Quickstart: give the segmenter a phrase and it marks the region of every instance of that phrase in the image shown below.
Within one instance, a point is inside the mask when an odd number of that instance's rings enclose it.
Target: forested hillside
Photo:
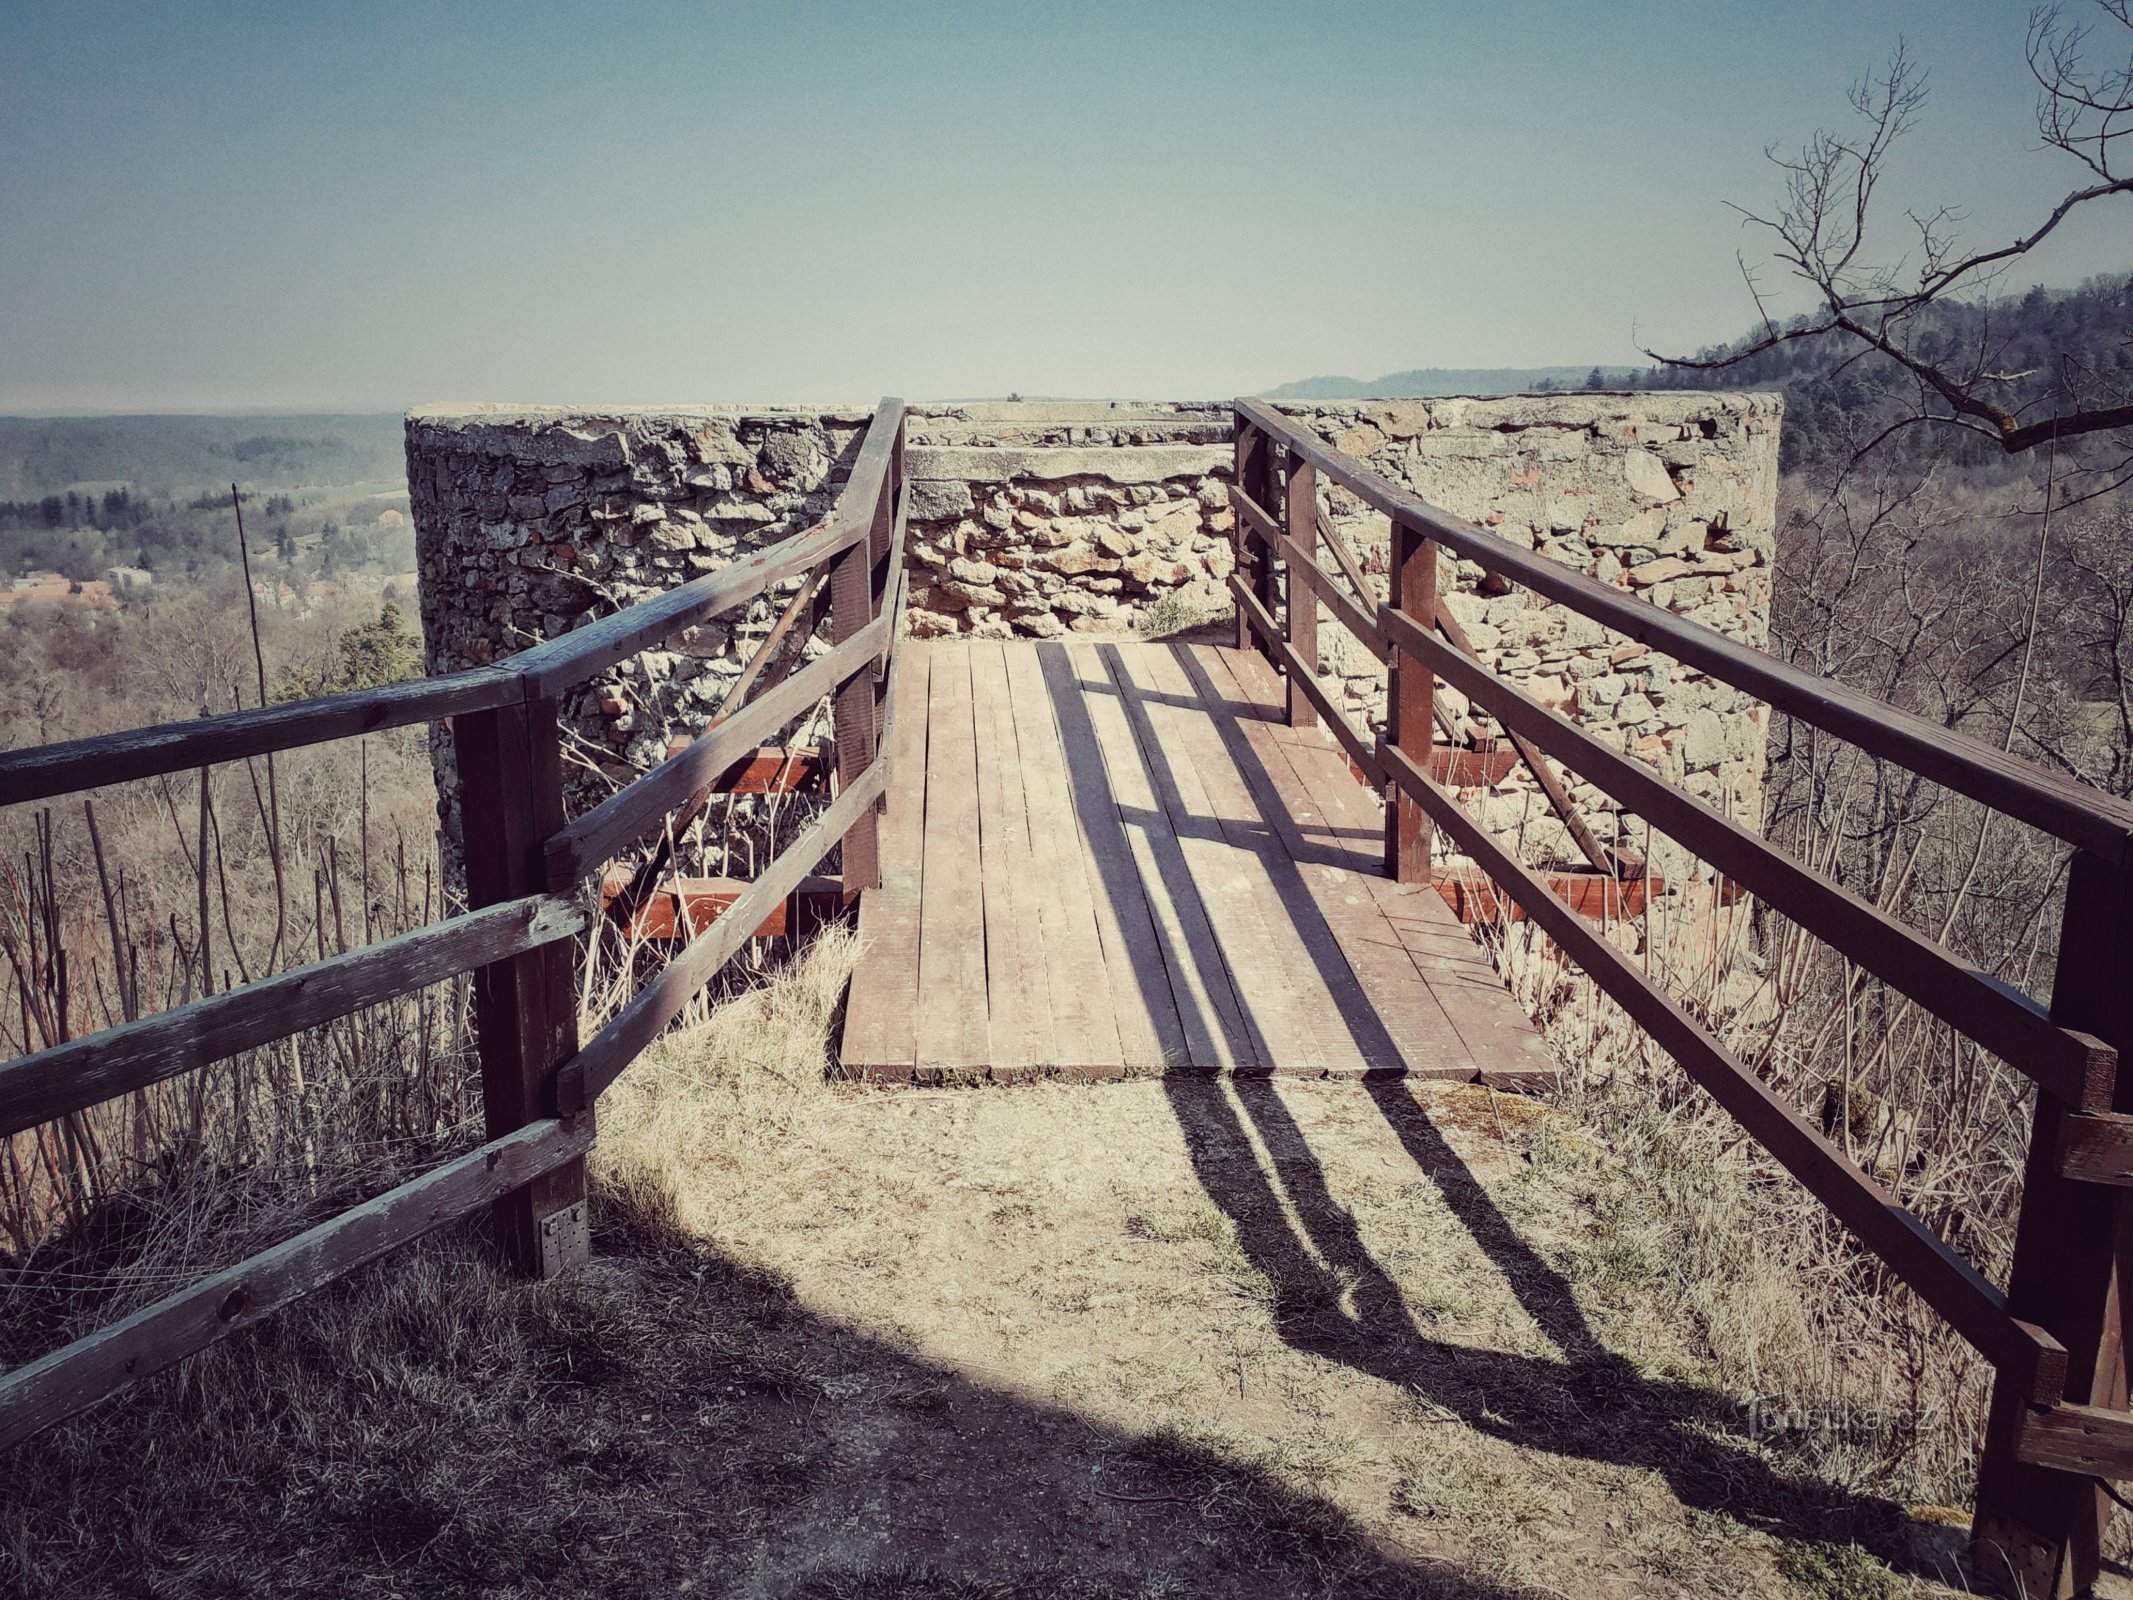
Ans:
[[[1917,314],[1916,353],[1951,369],[2005,375],[1992,386],[1995,400],[2031,420],[2133,393],[2133,277],[2098,277],[2070,290],[2031,289],[2023,294],[1989,302],[1938,301]],[[1635,376],[1634,386],[1652,388],[1782,389],[1789,397],[1783,441],[1784,465],[1790,470],[1853,453],[1913,410],[1917,384],[1897,363],[1839,332],[1798,339],[1717,368],[1661,364]],[[1945,425],[1900,427],[1876,448],[1884,460],[1920,462],[1937,453],[1980,485],[2003,483],[2041,471],[2036,461],[2008,457],[1993,439]],[[1716,361],[1752,342],[1743,340],[1694,353],[1699,362]],[[2112,449],[2105,438],[2082,446],[2083,460]]]
[[[1391,373],[1367,381],[1338,376],[1322,376],[1286,383],[1263,392],[1271,399],[1313,399],[1396,398],[1512,393],[1536,390],[1621,387],[1637,368],[1549,366],[1545,367],[1478,369],[1424,368]]]
[[[290,487],[396,481],[404,474],[402,425],[399,413],[251,416],[196,416],[0,417],[0,500],[38,499],[91,484],[101,488],[125,485],[138,494],[168,497],[239,483]]]

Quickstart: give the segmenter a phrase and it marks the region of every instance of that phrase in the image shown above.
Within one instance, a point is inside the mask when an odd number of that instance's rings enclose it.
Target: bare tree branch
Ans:
[[[2133,428],[2133,405],[2114,395],[2089,402],[2069,376],[2062,386],[2073,405],[2030,419],[2000,397],[2028,374],[1997,370],[1987,316],[1974,350],[1944,353],[1918,341],[1927,309],[1964,291],[1988,291],[2011,265],[2037,248],[2077,211],[2114,196],[2133,195],[2133,179],[2113,168],[2120,141],[2133,136],[2133,39],[2124,64],[2092,69],[2095,24],[2070,25],[2054,4],[2031,10],[2024,57],[2040,92],[2036,118],[2042,143],[2080,161],[2096,181],[2071,190],[2029,232],[2000,247],[1966,251],[1959,247],[1964,212],[1946,205],[1927,214],[1907,213],[1917,239],[1915,259],[1869,265],[1868,233],[1893,146],[1915,128],[1927,99],[1927,75],[1900,40],[1884,69],[1854,83],[1848,99],[1865,127],[1858,138],[1821,130],[1794,156],[1769,155],[1784,177],[1784,201],[1773,217],[1735,207],[1745,223],[1774,235],[1773,255],[1815,291],[1820,309],[1788,326],[1778,324],[1752,267],[1740,262],[1762,331],[1719,356],[1669,356],[1644,347],[1647,357],[1682,369],[1707,371],[1730,367],[1794,342],[1840,337],[1888,358],[1918,383],[1920,404],[1915,419],[1979,433],[2014,455],[2078,435]],[[2133,35],[2133,0],[2092,0],[2103,17]]]

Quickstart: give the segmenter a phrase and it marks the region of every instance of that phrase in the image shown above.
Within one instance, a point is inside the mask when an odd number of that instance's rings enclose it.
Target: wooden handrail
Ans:
[[[611,858],[618,850],[654,829],[748,751],[836,688],[877,654],[889,628],[886,616],[732,715],[717,726],[553,835],[544,846],[548,888],[564,893]]]
[[[397,684],[0,753],[0,806],[17,804],[526,702],[553,696],[676,632],[754,598],[766,589],[827,560],[865,538],[894,453],[904,407],[897,399],[884,399],[831,516],[816,529],[496,663]]]
[[[1426,502],[1330,446],[1265,401],[1237,399],[1235,411],[1388,517],[1476,563],[1799,718],[2063,840],[2094,851],[2116,865],[2133,865],[2133,805],[2056,774],[1969,735],[1900,710],[1855,689],[1777,659],[1535,552],[1528,551]]]
[[[594,1141],[590,1124],[545,1119],[488,1142],[396,1188],[160,1300],[0,1377],[0,1450],[8,1447],[262,1318],[296,1299],[586,1153]]]
[[[585,862],[644,825],[817,697],[895,666],[906,595],[901,402],[884,400],[831,517],[808,534],[495,665],[404,685],[0,755],[0,803],[24,801],[444,717],[458,717],[462,807],[484,834],[468,837],[468,889],[475,911],[0,1066],[0,1134],[17,1131],[471,969],[476,972],[485,1111],[493,1137],[472,1152],[0,1378],[0,1449],[64,1418],[409,1240],[492,1201],[519,1265],[542,1272],[583,1252],[583,1158],[593,1139],[590,1119],[577,1115],[665,1027],[837,843],[851,840],[887,790],[888,760],[871,747],[826,811],[583,1051],[576,1048],[573,986],[548,968],[554,946],[586,925],[581,906],[510,887],[549,873],[574,884]],[[862,613],[829,654],[726,720],[717,732],[568,828],[562,826],[556,693],[631,654],[806,570],[844,574],[844,608]],[[569,1213],[578,1243],[563,1246],[546,1237]]]
[[[900,399],[881,400],[851,473],[830,517],[817,530],[772,546],[727,567],[536,646],[514,657],[511,664],[527,679],[530,694],[551,695],[671,636],[680,630],[751,599],[774,584],[800,574],[868,537],[875,508],[894,462],[904,408]]]
[[[2133,1168],[2133,1099],[2117,1079],[2133,1031],[2133,805],[1748,647],[1444,513],[1344,455],[1261,401],[1237,403],[1239,460],[1262,460],[1273,441],[1392,518],[1395,588],[1376,616],[1395,684],[1393,733],[1378,746],[1388,794],[1388,872],[1407,882],[1429,877],[1427,831],[1406,818],[1418,806],[1620,1007],[1840,1221],[1995,1367],[1980,1473],[1972,1544],[2029,1593],[2088,1585],[2100,1567],[2094,1478],[2133,1476],[2133,1415],[2126,1408],[2119,1270]],[[2004,1294],[1851,1161],[1462,808],[1427,769],[1426,715],[1439,676],[1497,719],[1542,776],[1547,752],[1806,931],[2037,1083],[2016,1237]],[[1814,871],[1486,667],[1437,608],[1434,552],[1440,546],[1791,714],[2073,845],[2050,1007],[2044,1007]],[[1292,591],[1322,592],[1309,543],[1290,542],[1248,495],[1238,502],[1240,564],[1250,535],[1288,560]],[[1272,613],[1237,585],[1240,623],[1272,637]]]
[[[486,666],[402,683],[0,753],[0,805],[12,805],[425,722],[523,702],[524,686],[510,666]]]
[[[123,1025],[97,1032],[0,1064],[0,1138],[488,964],[572,936],[587,924],[584,910],[567,901],[538,895],[473,911]]]
[[[2009,1315],[2005,1296],[1734,1056],[1479,824],[1403,750],[1386,744],[1380,749],[1388,774],[1579,966],[1850,1230],[1885,1262],[1997,1369],[2022,1375],[2033,1403],[2052,1404],[2063,1396],[2067,1354],[2056,1338]]]
[[[1966,967],[1926,937],[1795,861],[1768,841],[1707,805],[1424,631],[1407,615],[1389,608],[1381,614],[1393,639],[1514,732],[1534,743],[1778,911],[2076,1108],[2091,1111],[2107,1110],[2117,1074],[2118,1052],[2098,1038],[2053,1024],[2043,1006],[1987,973]]]

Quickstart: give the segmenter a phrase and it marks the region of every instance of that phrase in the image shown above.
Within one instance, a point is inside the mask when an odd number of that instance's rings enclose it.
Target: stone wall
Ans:
[[[407,453],[431,671],[485,663],[809,527],[830,507],[857,451],[871,407],[727,407],[595,412],[486,407],[410,414]],[[1231,614],[1222,580],[1233,567],[1229,408],[1210,404],[1016,404],[916,407],[907,422],[913,634],[994,637],[1161,632]],[[1753,644],[1767,633],[1779,401],[1771,396],[1633,393],[1288,406],[1324,437],[1448,510]],[[1463,563],[1445,572],[1449,601],[1491,663],[1706,796],[1755,817],[1764,742],[1759,712],[1741,698],[1531,596],[1493,593],[1479,569]],[[672,735],[701,727],[771,622],[776,595],[620,667],[564,705],[575,748],[574,805],[658,761]],[[1497,826],[1524,827],[1533,860],[1575,859],[1567,837],[1517,774],[1475,801]],[[1321,623],[1322,663],[1364,719],[1382,711],[1383,670],[1328,619]],[[1376,574],[1384,570],[1387,526],[1342,490],[1327,488],[1326,509]]]
[[[1769,627],[1781,396],[1762,394],[1634,392],[1367,402],[1284,409],[1307,420],[1321,437],[1449,512],[1749,645],[1764,646]],[[1477,564],[1462,561],[1439,567],[1443,598],[1485,661],[1538,699],[1655,766],[1672,781],[1751,825],[1759,825],[1768,713],[1752,698],[1628,640],[1561,605],[1488,578]],[[1520,766],[1488,792],[1464,795],[1481,821],[1519,838],[1535,864],[1577,866],[1584,858]],[[1321,612],[1321,667],[1341,683],[1360,717],[1382,717],[1384,669],[1342,629],[1328,627]],[[1384,594],[1389,522],[1336,486],[1321,489],[1322,504]],[[1614,843],[1612,804],[1593,787],[1572,781],[1572,797],[1603,840]],[[1652,840],[1653,868],[1673,881],[1707,874],[1669,840]],[[1440,705],[1477,741],[1490,733],[1451,686],[1439,684]],[[1642,831],[1620,843],[1644,855]]]

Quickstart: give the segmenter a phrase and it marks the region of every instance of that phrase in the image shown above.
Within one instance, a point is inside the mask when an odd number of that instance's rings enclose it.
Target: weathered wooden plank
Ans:
[[[978,780],[969,647],[937,646],[932,656],[928,715],[927,795],[919,953],[916,1069],[921,1080],[949,1073],[966,1074],[989,1065],[987,955],[979,829]]]
[[[585,926],[585,912],[566,900],[534,896],[492,906],[97,1033],[0,1065],[0,1135],[10,1134],[451,977],[572,935]]]
[[[522,701],[525,687],[511,668],[494,665],[387,686],[0,753],[0,805],[11,805],[414,724],[438,721]]]
[[[523,897],[543,882],[542,842],[563,825],[560,732],[554,700],[537,699],[459,719],[454,728],[468,902],[478,908]],[[472,989],[486,1135],[495,1139],[554,1112],[556,1074],[579,1046],[574,951],[553,942],[484,966],[474,973]],[[589,1256],[584,1163],[578,1160],[557,1167],[496,1202],[492,1223],[507,1261],[525,1275],[548,1279]]]
[[[1432,505],[1343,455],[1264,401],[1240,398],[1235,408],[1242,421],[1280,440],[1372,507],[1490,570],[1870,751],[2119,864],[2133,863],[2133,805],[2046,770],[1973,737],[1900,711],[1864,693],[1797,668],[1533,551],[1528,551]]]
[[[530,694],[551,696],[690,626],[751,599],[774,584],[800,574],[868,537],[877,505],[893,459],[903,409],[901,401],[885,398],[877,409],[854,467],[830,517],[816,530],[769,546],[724,568],[536,646],[513,657],[509,665],[525,679]]]
[[[2018,1444],[2019,1458],[2029,1465],[2067,1474],[2111,1480],[2133,1479],[2133,1414],[2119,1409],[2064,1403],[2049,1407],[2024,1408]]]
[[[553,890],[564,891],[597,870],[623,848],[659,826],[770,735],[794,720],[862,668],[870,668],[890,625],[885,616],[709,730],[684,749],[559,830],[545,845],[547,883]]]
[[[672,879],[648,895],[624,924],[626,936],[653,941],[679,940],[709,930],[751,886],[750,880],[728,877]],[[785,900],[776,904],[754,930],[755,938],[791,937],[807,933],[841,914],[846,902],[840,877],[809,877]],[[615,917],[614,898],[626,881],[616,872],[603,885],[603,909]]]
[[[208,1345],[254,1324],[281,1307],[559,1167],[580,1160],[594,1141],[589,1121],[570,1128],[552,1119],[536,1122],[484,1145],[264,1252],[212,1275],[0,1378],[0,1449],[4,1449]]]
[[[889,677],[882,750],[890,772],[878,837],[881,860],[881,885],[862,894],[858,928],[861,950],[851,983],[839,1061],[847,1071],[866,1076],[908,1080],[915,1066],[923,830],[926,797],[927,719],[933,646],[913,639],[898,642]]]
[[[1282,744],[1307,789],[1335,827],[1320,848],[1353,850],[1352,866],[1453,1028],[1462,1059],[1425,1070],[1428,1076],[1474,1079],[1502,1088],[1535,1088],[1560,1080],[1560,1069],[1524,1008],[1510,995],[1490,956],[1456,919],[1430,884],[1396,884],[1383,875],[1383,811],[1377,796],[1358,781],[1340,755],[1318,738],[1280,725],[1281,683],[1257,653],[1224,652],[1221,657],[1236,679],[1248,706],[1261,716],[1260,735]]]
[[[1112,987],[1097,919],[1078,805],[1086,775],[1066,751],[1045,676],[1045,656],[1057,648],[1043,645],[1004,651],[1024,779],[1056,1036],[1054,1067],[1100,1077],[1124,1072],[1124,1057]]]
[[[1550,891],[1545,881],[1504,849],[1404,752],[1388,748],[1388,767],[1396,782],[1429,810],[1432,819],[1511,896],[1550,937],[1778,1161],[1979,1352],[2035,1399],[2050,1403],[2062,1395],[2068,1352],[2054,1337],[2008,1314],[2006,1297],[1735,1057],[1625,956]]]
[[[2062,1176],[2087,1182],[2117,1186],[2133,1186],[2133,1115],[2107,1113],[2071,1114],[2062,1119],[2059,1132],[2057,1170]]]
[[[1238,883],[1257,909],[1268,968],[1253,968],[1245,978],[1255,990],[1277,972],[1298,1032],[1308,1041],[1308,1054],[1299,1060],[1275,1059],[1275,1068],[1343,1075],[1399,1071],[1401,1054],[1360,983],[1289,848],[1281,826],[1287,811],[1277,793],[1249,782],[1237,763],[1241,754],[1252,765],[1248,749],[1233,750],[1217,720],[1222,708],[1204,680],[1195,681],[1180,646],[1142,644],[1117,647],[1121,677],[1130,669],[1134,682],[1178,701],[1198,700],[1195,711],[1172,718],[1165,735],[1165,754],[1190,766],[1223,840],[1236,855]]]
[[[1199,767],[1185,752],[1191,720],[1204,718],[1204,711],[1188,699],[1157,688],[1142,645],[1103,646],[1103,654],[1138,745],[1156,803],[1167,817],[1193,886],[1204,906],[1242,1023],[1253,1070],[1319,1072],[1327,1065],[1303,1008],[1322,1001],[1295,966],[1308,963],[1298,950],[1282,948],[1287,912],[1265,881],[1262,863],[1250,852],[1237,849],[1225,838],[1217,809],[1208,796]]]
[[[977,641],[968,646],[976,740],[979,846],[982,862],[984,964],[990,1039],[988,1060],[995,1078],[1013,1078],[1050,1063],[1054,1030],[1024,785],[1003,648],[999,641]]]
[[[2055,1025],[2041,1005],[1985,972],[1964,966],[1923,935],[1803,866],[1755,833],[1666,781],[1658,773],[1537,702],[1450,646],[1426,635],[1401,613],[1387,612],[1388,626],[1405,648],[1518,735],[1530,740],[1777,910],[2078,1109],[2108,1109],[2117,1071],[2117,1052],[2095,1036]]]
[[[1184,663],[1211,707],[1236,769],[1253,789],[1261,812],[1269,818],[1300,878],[1394,1049],[1395,1059],[1372,1063],[1372,1071],[1398,1070],[1421,1076],[1473,1076],[1474,1064],[1436,994],[1372,893],[1382,830],[1371,826],[1357,845],[1335,840],[1327,850],[1329,820],[1299,771],[1300,741],[1278,739],[1273,725],[1257,717],[1224,652],[1200,645],[1184,653]],[[1341,780],[1367,800],[1365,792],[1341,775]]]
[[[1235,1018],[1235,1006],[1224,985],[1217,999],[1204,994],[1201,975],[1190,966],[1195,947],[1214,957],[1213,942],[1196,901],[1181,908],[1174,900],[1183,870],[1147,787],[1138,752],[1106,668],[1092,644],[1079,642],[1040,651],[1074,788],[1074,806],[1088,850],[1086,869],[1104,949],[1125,1063],[1136,1070],[1216,1070],[1234,1059],[1234,1046],[1223,1017]],[[1166,879],[1165,861],[1176,868]]]
[[[828,762],[819,746],[764,745],[737,760],[709,785],[713,793],[740,794],[782,794],[819,791],[827,780]],[[684,740],[670,748],[669,754],[678,754],[694,741]]]
[[[852,820],[873,805],[885,784],[889,765],[877,761],[830,805],[805,832],[786,847],[708,933],[690,943],[593,1038],[559,1074],[557,1108],[566,1115],[591,1104],[682,1011],[744,944],[772,907],[794,891],[844,835]]]

